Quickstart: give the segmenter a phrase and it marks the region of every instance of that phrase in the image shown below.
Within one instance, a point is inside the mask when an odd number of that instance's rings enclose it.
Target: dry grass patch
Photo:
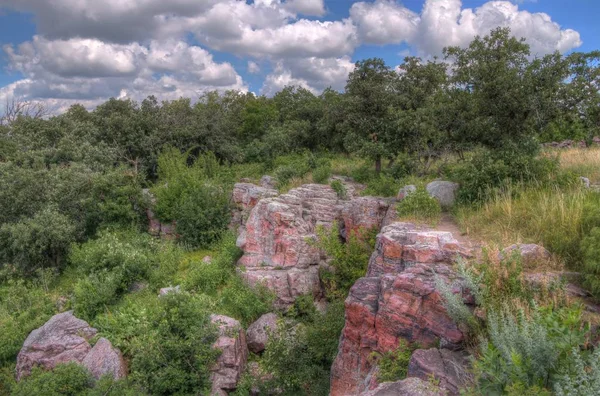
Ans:
[[[547,154],[558,155],[560,162],[561,169],[572,172],[577,175],[587,177],[594,184],[600,183],[600,147],[595,147],[591,148],[574,148],[548,151]]]

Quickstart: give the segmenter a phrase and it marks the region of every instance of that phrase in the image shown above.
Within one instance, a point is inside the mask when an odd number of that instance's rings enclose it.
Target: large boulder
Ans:
[[[441,296],[435,287],[436,275],[449,284],[456,276],[447,265],[418,263],[399,274],[385,274],[379,277],[360,278],[351,289],[345,303],[346,311],[346,320],[338,349],[338,354],[332,366],[331,396],[357,394],[369,387],[367,376],[373,367],[371,356],[374,351],[381,354],[394,350],[398,347],[400,338],[425,347],[442,346],[456,349],[460,348],[465,336],[459,327],[447,314]],[[462,290],[455,290],[456,294],[461,294],[466,302],[470,302],[470,296]]]
[[[370,259],[367,273],[368,277],[378,276],[389,273],[400,273],[406,268],[416,263],[451,263],[458,257],[466,258],[471,256],[471,252],[459,243],[450,232],[428,230],[427,228],[417,226],[411,223],[396,222],[382,228],[377,237],[375,250]]]
[[[112,346],[112,344],[105,338],[100,338],[82,361],[83,366],[87,368],[96,380],[105,375],[110,375],[115,379],[119,379],[125,377],[127,373],[125,362],[120,351]]]
[[[433,181],[426,186],[427,192],[433,197],[437,199],[442,207],[446,208],[451,207],[454,203],[456,199],[456,195],[459,188],[459,184],[447,181]]]
[[[414,351],[409,362],[408,373],[408,377],[416,377],[426,381],[433,377],[439,384],[440,388],[447,390],[449,395],[459,395],[461,390],[469,383],[470,379],[468,368],[469,364],[468,355],[463,352],[453,351],[446,349],[439,349],[434,348],[426,350],[422,349]]]
[[[360,396],[446,396],[447,392],[432,384],[419,378],[408,378],[397,382],[388,382],[380,384],[378,387],[372,390],[361,393]]]
[[[248,354],[245,332],[238,321],[232,318],[221,315],[211,315],[211,322],[218,327],[219,336],[212,347],[222,351],[211,371],[211,378],[212,386],[211,395],[225,396],[231,391],[235,390],[246,365]]]
[[[414,185],[406,185],[400,189],[397,195],[397,199],[400,200],[401,200],[408,196],[408,195],[413,193],[417,191],[417,187]]]
[[[276,331],[277,327],[278,317],[275,313],[268,313],[263,315],[256,321],[249,326],[246,332],[247,342],[249,350],[255,353],[259,353],[263,351],[269,339],[269,334]]]
[[[444,306],[442,297],[436,288],[436,279],[455,286],[453,292],[461,296],[465,304],[473,304],[473,299],[467,290],[462,289],[451,266],[458,256],[468,257],[470,252],[454,239],[451,233],[433,231],[408,223],[394,223],[383,228],[377,238],[376,248],[369,262],[367,277],[359,279],[351,289],[345,304],[345,324],[338,349],[338,354],[332,366],[331,383],[331,396],[354,395],[377,386],[376,376],[377,368],[371,357],[373,353],[383,354],[399,347],[400,339],[427,348],[440,345],[449,349],[461,349],[465,336],[458,325],[450,318]]]
[[[32,331],[25,341],[22,348],[17,357],[16,373],[17,381],[28,375],[35,365],[50,370],[60,364],[73,362],[84,365],[97,378],[109,373],[116,379],[126,376],[126,367],[119,351],[113,348],[108,340],[101,338],[92,349],[89,340],[96,335],[97,331],[86,322],[75,317],[72,311],[56,314],[41,327]]]

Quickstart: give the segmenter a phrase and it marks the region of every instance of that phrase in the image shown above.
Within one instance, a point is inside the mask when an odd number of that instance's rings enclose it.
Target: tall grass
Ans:
[[[569,171],[579,176],[583,176],[589,178],[592,183],[600,183],[600,148],[595,147],[593,148],[574,148],[555,151],[550,151],[547,153],[558,154],[560,160],[561,168],[566,171]]]
[[[497,194],[480,208],[462,207],[457,210],[457,219],[461,227],[467,234],[485,241],[505,246],[515,243],[534,243],[543,245],[572,268],[579,268],[581,260],[580,242],[584,235],[584,224],[585,214],[588,208],[600,205],[600,194],[577,187],[562,189],[555,187],[540,187],[518,188],[514,187]]]

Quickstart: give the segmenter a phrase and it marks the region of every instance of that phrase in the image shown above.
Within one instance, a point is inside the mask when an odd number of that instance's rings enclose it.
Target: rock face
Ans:
[[[443,305],[442,297],[435,288],[435,280],[437,276],[450,284],[457,276],[449,267],[456,254],[464,254],[463,250],[450,233],[423,230],[410,223],[395,223],[384,228],[378,236],[377,247],[370,260],[367,277],[359,279],[351,289],[345,303],[346,319],[337,355],[332,367],[331,382],[331,396],[355,395],[372,387],[375,382],[370,378],[374,367],[370,357],[373,352],[384,353],[396,349],[401,338],[411,343],[417,343],[423,347],[440,346],[451,349],[459,349],[465,336],[448,315]],[[458,289],[454,293],[462,295],[464,301],[469,304],[472,299],[465,291]]]
[[[359,197],[353,199],[345,205],[342,211],[343,225],[341,232],[343,237],[346,238],[352,233],[356,233],[359,229],[365,229],[367,230],[380,227],[387,212],[390,206],[389,202],[383,199],[374,197]]]
[[[90,327],[88,323],[75,317],[71,310],[54,316],[47,321],[43,326],[31,332],[25,341],[17,358],[16,373],[17,381],[28,375],[34,366],[40,366],[46,369],[52,369],[59,364],[72,362],[83,364],[97,378],[105,374],[110,374],[117,379],[126,375],[126,370],[124,362],[119,351],[113,348],[108,340],[101,338],[92,349],[88,341],[97,333],[96,329]]]
[[[408,195],[417,191],[417,189],[415,185],[406,185],[399,190],[397,197],[398,200],[402,200],[403,199]]]
[[[329,186],[309,184],[290,191],[278,197],[261,199],[252,210],[244,227],[238,238],[237,244],[245,252],[238,264],[243,267],[242,275],[250,285],[262,284],[276,293],[278,305],[290,305],[299,295],[312,294],[316,300],[320,298],[321,291],[318,273],[318,266],[322,259],[320,250],[312,243],[316,238],[316,231],[318,226],[330,227],[339,216],[342,206],[336,194]]]
[[[244,253],[239,262],[241,276],[252,286],[263,285],[275,293],[277,297],[276,305],[281,307],[290,306],[299,295],[311,294],[317,301],[323,296],[319,276],[319,267],[326,259],[315,244],[317,228],[321,226],[328,228],[335,222],[339,222],[343,237],[360,228],[379,228],[390,206],[386,200],[370,197],[361,197],[344,200],[340,199],[332,188],[326,185],[308,184],[292,190],[279,196],[264,198],[255,203],[248,216],[247,220],[241,228],[237,243]]]
[[[447,181],[433,181],[426,186],[426,190],[430,195],[438,200],[441,206],[445,208],[450,207],[454,204],[456,198],[456,194],[459,188],[459,184]]]
[[[247,218],[250,212],[258,202],[261,199],[267,197],[274,197],[278,195],[277,191],[271,187],[259,186],[249,183],[235,183],[232,194],[232,200],[235,206],[232,212],[232,218],[230,226],[233,230],[236,230],[244,225]]]
[[[470,257],[471,253],[459,244],[450,232],[428,230],[410,223],[397,222],[384,227],[378,235],[375,250],[370,259],[367,274],[368,278],[390,273],[395,274],[402,272],[408,267],[417,263],[452,263],[456,257]]]
[[[468,371],[468,355],[463,352],[452,351],[445,349],[437,349],[433,348],[427,350],[421,349],[414,351],[409,362],[408,373],[408,377],[416,377],[426,381],[432,377],[439,382],[439,387],[447,391],[449,395],[458,395],[460,391],[468,382],[470,378]]]
[[[232,318],[221,315],[211,315],[211,322],[217,326],[219,331],[219,337],[212,346],[222,351],[212,370],[211,378],[212,386],[211,395],[227,395],[228,392],[236,389],[239,380],[244,370],[247,361],[248,351],[246,340],[245,333],[238,321]]]
[[[361,396],[444,396],[448,393],[431,384],[418,378],[406,378],[405,380],[394,382],[388,382],[380,384],[376,389],[359,394]]]
[[[247,343],[249,350],[255,353],[259,353],[264,350],[269,338],[269,332],[274,332],[277,328],[278,316],[273,313],[269,313],[263,315],[255,322],[249,326],[246,332]]]
[[[514,244],[500,251],[500,259],[509,258],[516,252],[521,258],[524,265],[533,265],[545,262],[552,258],[550,252],[543,247],[535,244]]]
[[[110,342],[104,338],[100,338],[83,360],[82,363],[97,380],[105,374],[110,374],[115,379],[119,379],[125,377],[127,372],[125,363],[119,350],[115,349]]]

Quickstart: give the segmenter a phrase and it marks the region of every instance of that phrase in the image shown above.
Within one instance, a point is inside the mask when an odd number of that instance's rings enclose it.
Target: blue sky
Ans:
[[[78,101],[90,107],[110,97],[129,97],[138,100],[152,93],[163,99],[174,99],[181,96],[197,97],[206,91],[231,89],[248,90],[269,95],[289,84],[302,85],[318,93],[327,86],[342,90],[347,75],[355,61],[370,57],[383,57],[390,66],[398,65],[408,53],[426,58],[439,55],[443,47],[449,45],[466,45],[476,34],[485,34],[496,26],[509,26],[515,34],[528,38],[534,54],[541,55],[557,50],[565,53],[576,50],[589,51],[600,48],[600,0],[518,0],[511,1],[455,0],[253,0],[103,0],[0,0],[0,100],[15,97],[19,99],[46,101],[61,110]]]

